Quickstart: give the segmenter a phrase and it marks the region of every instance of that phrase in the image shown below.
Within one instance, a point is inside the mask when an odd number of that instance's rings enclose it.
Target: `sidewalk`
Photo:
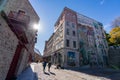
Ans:
[[[55,69],[55,67],[53,64],[50,71],[52,72],[49,72],[48,70],[48,66],[46,66],[46,69],[44,74],[43,69],[42,63],[37,63],[39,64],[35,63],[32,63],[30,67],[25,70],[21,75],[19,75],[17,80],[120,80],[120,72],[117,72],[113,70],[112,72],[110,68],[110,70],[108,69],[103,70],[101,69],[91,69],[86,67],[81,69],[81,68],[77,70],[76,68],[75,70],[69,69]]]
[[[110,79],[98,76],[96,76],[84,73],[81,72],[68,69],[55,69],[55,67],[53,64],[51,68],[51,72],[52,73],[48,72],[48,68],[46,66],[46,73],[43,73],[42,65],[43,64],[39,63],[35,66],[35,71],[37,74],[38,80],[110,80]]]

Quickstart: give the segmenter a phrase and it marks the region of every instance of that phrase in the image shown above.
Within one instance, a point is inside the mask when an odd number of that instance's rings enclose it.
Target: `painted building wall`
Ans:
[[[11,63],[13,57],[15,53],[16,48],[18,44],[18,40],[16,36],[11,30],[8,26],[5,21],[1,16],[0,14],[0,78],[1,80],[5,80],[6,77]]]
[[[86,26],[92,28],[93,28],[93,36],[90,37],[90,34],[88,37],[88,43],[92,43],[90,47],[88,48],[91,49],[89,48],[93,46],[93,50],[92,48],[91,51],[96,51],[92,53],[95,53],[97,57],[98,63],[100,63],[104,64],[106,61],[103,60],[103,57],[107,57],[108,55],[108,47],[106,46],[108,46],[105,39],[105,32],[104,32],[102,23],[99,22],[95,20],[90,18],[78,13],[77,16],[77,23],[83,25],[81,26]]]
[[[102,23],[99,22],[91,18],[85,16],[74,11],[70,9],[65,7],[60,16],[55,24],[54,31],[54,35],[55,33],[53,40],[53,53],[57,54],[57,53],[62,55],[63,66],[65,67],[76,66],[81,66],[81,58],[85,58],[83,59],[83,63],[88,64],[90,63],[92,55],[94,54],[98,61],[103,60],[103,53],[106,54],[107,54],[107,46],[106,42],[103,28]],[[72,44],[74,43],[72,42],[76,43],[76,46]],[[60,57],[58,56],[54,58],[56,59]],[[104,51],[102,54],[101,50]],[[102,47],[99,46],[102,45]],[[57,62],[58,61],[54,62],[57,63]]]
[[[35,41],[35,37],[37,33],[37,31],[33,29],[33,25],[38,23],[39,19],[38,15],[36,13],[31,5],[28,0],[22,0],[21,2],[22,4],[20,5],[23,5],[18,8],[21,9],[26,12],[26,16],[27,14],[30,18],[30,21],[28,27],[26,31],[26,35],[29,43],[25,45],[28,50],[27,52],[25,49],[23,56],[22,54],[23,58],[23,59],[20,60],[22,64],[19,65],[20,68],[18,70],[17,76],[18,75],[29,65],[29,57],[27,57],[31,55],[34,56],[34,49]]]
[[[2,8],[0,5],[1,10],[3,10],[7,16],[11,11],[19,12],[17,11],[21,10],[24,11],[26,16],[29,16],[30,21],[28,25],[29,26],[24,26],[22,27],[27,27],[27,29],[25,29],[25,33],[27,37],[28,41],[28,44],[24,45],[25,47],[26,45],[26,48],[24,47],[21,52],[20,55],[17,65],[16,71],[15,72],[15,76],[19,75],[25,68],[26,67],[29,65],[30,56],[34,54],[34,51],[35,39],[37,31],[33,29],[33,25],[38,23],[39,19],[39,17],[38,16],[29,2],[29,0],[5,0],[3,1],[7,1],[6,2]],[[18,38],[16,36],[11,30],[8,25],[2,17],[0,15],[0,23],[2,23],[0,27],[1,27],[0,34],[0,36],[1,34],[0,39],[4,38],[3,39],[2,41],[1,39],[0,42],[2,42],[4,39],[5,43],[6,44],[0,45],[0,46],[5,48],[1,48],[2,51],[0,52],[1,56],[0,58],[2,60],[3,59],[3,61],[8,63],[4,65],[1,65],[1,70],[2,70],[0,74],[0,78],[3,80],[5,80],[7,74],[10,67],[10,65],[12,61],[13,57],[15,53],[16,47],[18,43]],[[7,58],[5,59],[4,60],[3,58]],[[6,47],[3,46],[7,45],[6,46]],[[4,55],[3,53],[4,51]],[[2,63],[3,63],[3,62],[0,62]],[[3,34],[5,35],[2,35]],[[6,39],[7,38],[9,39]]]
[[[109,65],[113,67],[113,65],[116,66],[120,67],[120,46],[115,46],[117,47],[113,46],[110,46],[109,51],[108,57],[109,55],[108,59],[109,61]]]

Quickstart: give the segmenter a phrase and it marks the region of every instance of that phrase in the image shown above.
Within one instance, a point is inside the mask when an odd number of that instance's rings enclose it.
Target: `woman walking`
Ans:
[[[48,65],[48,70],[50,73],[50,68],[52,64],[49,60]]]

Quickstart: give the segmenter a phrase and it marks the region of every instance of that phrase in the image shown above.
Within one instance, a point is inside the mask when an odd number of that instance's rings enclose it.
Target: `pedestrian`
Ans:
[[[59,62],[56,67],[56,69],[61,69],[61,66]]]
[[[45,70],[47,63],[46,59],[43,59],[43,71],[45,74]]]
[[[50,60],[48,63],[48,70],[50,73],[50,68],[52,64]]]

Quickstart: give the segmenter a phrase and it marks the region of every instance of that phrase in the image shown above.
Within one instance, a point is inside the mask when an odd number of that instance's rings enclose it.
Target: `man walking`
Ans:
[[[47,63],[46,59],[43,59],[43,71],[45,74],[45,70]]]

